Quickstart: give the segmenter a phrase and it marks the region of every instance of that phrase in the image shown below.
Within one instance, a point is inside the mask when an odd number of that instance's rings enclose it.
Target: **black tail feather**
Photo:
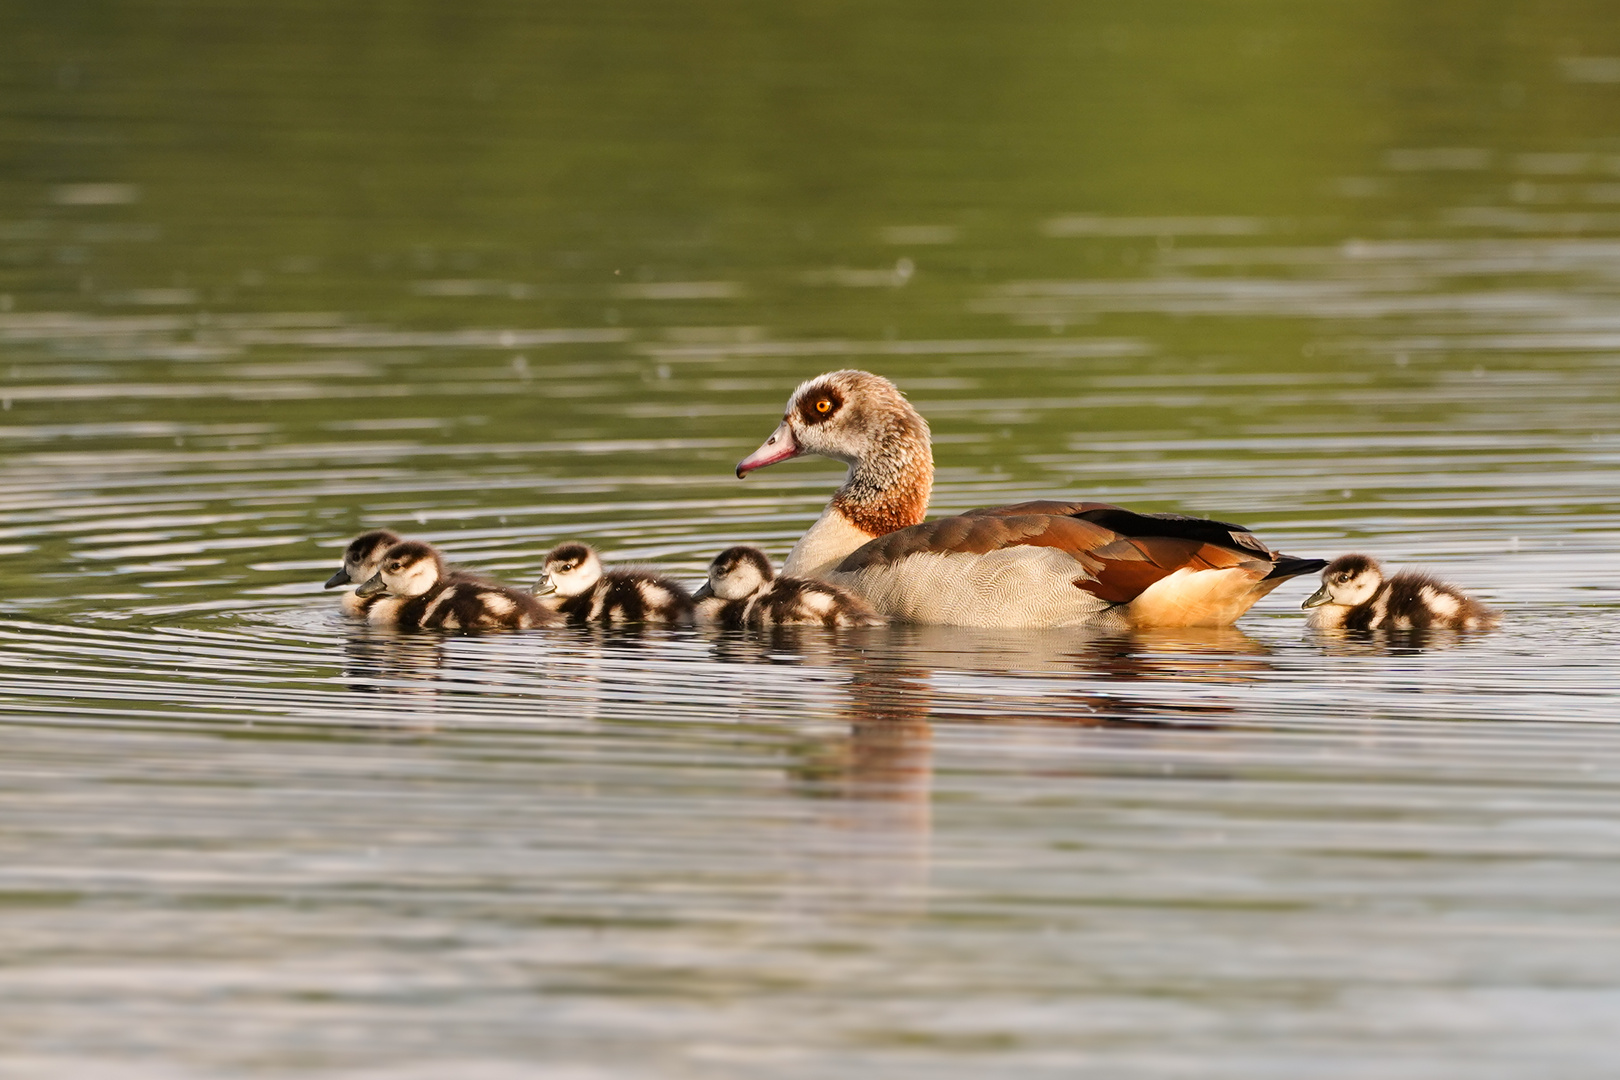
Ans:
[[[1273,569],[1263,580],[1283,579],[1321,571],[1328,565],[1327,560],[1302,558],[1283,555],[1278,555]]]

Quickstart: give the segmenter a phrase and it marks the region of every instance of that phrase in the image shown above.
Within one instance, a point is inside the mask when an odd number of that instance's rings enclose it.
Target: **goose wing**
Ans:
[[[1277,554],[1246,527],[1232,523],[1171,513],[1140,513],[1107,503],[1082,501],[1038,500],[1022,503],[976,509],[966,512],[965,516],[1011,517],[1033,514],[1063,516],[1088,521],[1128,537],[1176,537],[1249,551],[1274,558]]]
[[[840,575],[879,571],[917,555],[977,555],[1016,547],[1051,548],[1069,556],[1074,564],[1073,586],[1111,604],[1129,603],[1155,583],[1179,571],[1236,570],[1252,582],[1309,572],[1323,565],[1319,560],[1300,560],[1278,555],[1239,525],[1172,514],[1141,514],[1107,504],[1040,501],[978,510],[901,529],[871,541],[844,559],[835,569]]]

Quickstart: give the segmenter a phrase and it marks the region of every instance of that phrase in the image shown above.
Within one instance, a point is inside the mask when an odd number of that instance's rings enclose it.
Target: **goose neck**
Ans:
[[[903,445],[888,453],[869,456],[853,464],[846,480],[833,497],[832,506],[863,532],[875,537],[924,521],[931,492],[933,465],[929,448]]]

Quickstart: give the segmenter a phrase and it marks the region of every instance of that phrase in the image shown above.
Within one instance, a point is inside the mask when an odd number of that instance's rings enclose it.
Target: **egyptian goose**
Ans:
[[[376,573],[383,554],[403,538],[388,530],[373,530],[357,536],[345,549],[342,567],[325,582],[324,588],[329,589],[344,585],[358,585],[366,581]],[[363,618],[378,596],[361,597],[352,588],[342,595],[342,605],[345,613]]]
[[[328,589],[347,584],[358,586],[375,575],[385,552],[403,540],[390,530],[382,529],[364,533],[356,537],[346,548],[342,567],[323,586]],[[352,588],[342,595],[342,604],[346,614],[365,618],[382,593],[360,596],[356,587]],[[467,572],[447,567],[444,572],[449,580],[474,583],[486,580]]]
[[[776,577],[769,558],[757,547],[741,545],[724,550],[713,559],[708,569],[707,581],[695,594],[699,619],[728,629],[797,625],[849,626],[880,625],[886,622],[864,601],[848,591],[822,581],[798,577]]]
[[[525,629],[561,621],[529,592],[449,572],[436,548],[418,541],[404,541],[391,546],[381,558],[377,572],[355,590],[361,598],[375,597],[366,615],[373,625],[473,630],[496,629]]]
[[[1501,615],[1455,588],[1424,573],[1405,571],[1386,578],[1378,562],[1365,554],[1349,554],[1334,560],[1322,571],[1322,586],[1301,605],[1312,611],[1307,624],[1317,629],[1488,629],[1499,625]]]
[[[693,597],[677,582],[647,570],[633,569],[605,570],[596,551],[586,544],[571,542],[557,546],[545,557],[542,576],[534,591],[546,607],[563,615],[570,623],[686,623],[693,618]]]
[[[781,423],[765,442],[737,465],[737,476],[798,456],[816,453],[848,464],[849,474],[821,515],[792,549],[784,567],[785,574],[818,578],[854,591],[884,616],[916,622],[993,627],[1092,626],[1102,628],[1225,626],[1285,580],[1323,568],[1325,561],[1280,555],[1240,526],[1173,514],[1143,514],[1095,502],[1041,501],[983,509],[923,523],[934,476],[928,424],[890,381],[862,370],[841,370],[807,380],[793,392]]]

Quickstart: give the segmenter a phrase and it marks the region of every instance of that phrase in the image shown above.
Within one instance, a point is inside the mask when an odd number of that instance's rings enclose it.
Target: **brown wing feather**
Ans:
[[[921,553],[979,554],[1019,545],[1059,547],[1079,553],[1106,545],[1121,538],[1110,530],[1075,518],[1034,515],[1007,517],[984,515],[959,515],[900,529],[867,543],[845,558],[837,569],[842,572],[854,572],[874,565],[895,563],[909,556]]]
[[[1270,559],[1277,554],[1242,525],[1172,513],[1139,513],[1112,504],[1084,501],[1035,500],[1023,503],[975,509],[967,512],[967,516],[1061,515],[1084,519],[1128,537],[1174,537],[1218,545],[1243,548]]]
[[[1124,538],[1088,553],[1102,565],[1091,572],[1090,580],[1075,580],[1078,587],[1111,602],[1122,603],[1130,601],[1156,582],[1180,570],[1247,568],[1259,579],[1271,568],[1269,562],[1218,545],[1172,537],[1134,537]]]
[[[963,516],[997,516],[1001,517],[1031,515],[1072,516],[1093,511],[1117,511],[1123,509],[1112,504],[1083,501],[1033,500],[1021,503],[973,509],[965,512]]]

